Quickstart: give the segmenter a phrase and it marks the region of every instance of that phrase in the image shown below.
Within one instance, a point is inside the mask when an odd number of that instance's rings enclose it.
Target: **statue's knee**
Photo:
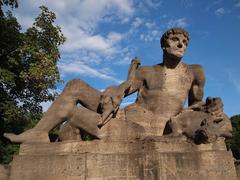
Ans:
[[[66,87],[70,87],[82,84],[85,82],[80,79],[72,79],[74,80],[70,80],[66,85]]]
[[[72,79],[74,80],[69,81],[66,85],[64,89],[64,91],[69,90],[75,90],[86,86],[86,83],[83,81],[79,79]]]

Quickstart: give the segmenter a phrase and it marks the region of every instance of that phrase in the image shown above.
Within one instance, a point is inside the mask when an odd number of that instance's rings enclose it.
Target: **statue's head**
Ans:
[[[189,41],[189,33],[184,30],[180,28],[172,28],[174,29],[170,29],[163,34],[160,41],[161,47],[163,49],[164,53],[170,56],[177,58],[182,58],[184,54]]]

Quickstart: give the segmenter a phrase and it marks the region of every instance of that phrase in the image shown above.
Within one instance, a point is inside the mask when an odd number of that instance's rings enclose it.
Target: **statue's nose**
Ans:
[[[177,45],[178,48],[182,48],[183,47],[182,43],[180,43]]]

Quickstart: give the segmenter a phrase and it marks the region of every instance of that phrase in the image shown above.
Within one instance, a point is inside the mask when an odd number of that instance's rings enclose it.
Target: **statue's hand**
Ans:
[[[210,113],[214,116],[219,117],[223,117],[223,104],[221,98],[217,97],[209,97],[206,99],[205,110],[206,112]]]
[[[201,101],[199,102],[198,102],[188,107],[187,109],[195,111],[204,111],[205,102]]]
[[[121,93],[117,87],[111,86],[104,91],[100,98],[100,103],[101,109],[103,113],[102,114],[102,120],[103,122],[107,120],[111,114],[112,114],[116,113],[119,108],[120,104],[121,103],[124,96],[125,95]]]

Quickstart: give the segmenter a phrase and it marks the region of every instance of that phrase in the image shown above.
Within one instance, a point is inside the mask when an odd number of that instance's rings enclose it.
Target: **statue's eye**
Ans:
[[[171,40],[176,41],[180,40],[176,37],[172,37]]]
[[[184,39],[183,42],[186,46],[188,44],[187,40]]]

